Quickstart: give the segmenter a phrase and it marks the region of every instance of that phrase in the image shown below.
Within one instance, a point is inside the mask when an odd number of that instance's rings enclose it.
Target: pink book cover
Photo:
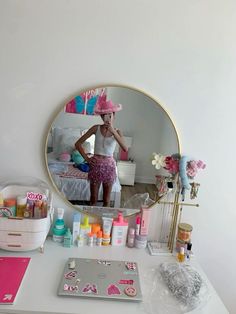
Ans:
[[[0,304],[13,304],[18,291],[29,263],[30,262],[30,258],[26,257],[1,257],[0,255]]]

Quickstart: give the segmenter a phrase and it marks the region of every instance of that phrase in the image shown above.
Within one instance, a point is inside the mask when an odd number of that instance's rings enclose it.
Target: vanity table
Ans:
[[[175,256],[150,256],[146,250],[126,247],[91,247],[87,246],[81,247],[65,248],[60,244],[54,242],[49,238],[46,242],[43,255],[36,251],[22,253],[18,256],[32,257],[30,263],[19,291],[14,305],[0,305],[0,313],[31,314],[95,314],[178,314],[176,307],[168,307],[171,297],[170,295],[164,296],[165,290],[160,293],[159,283],[154,274],[162,262],[170,261],[177,261]],[[102,123],[101,118],[93,112],[97,97],[104,96],[116,104],[122,104],[122,110],[116,114],[115,126],[121,130],[123,134],[132,138],[132,148],[131,155],[135,157],[135,162],[127,161],[117,161],[117,183],[116,190],[112,191],[111,198],[115,205],[112,218],[120,205],[116,205],[117,195],[121,196],[121,185],[134,185],[135,177],[139,177],[139,182],[143,184],[139,194],[146,193],[148,186],[154,179],[157,174],[158,167],[154,167],[150,159],[154,151],[169,156],[176,153],[180,154],[180,143],[176,128],[167,111],[151,96],[137,89],[120,85],[103,85],[81,91],[77,96],[72,98],[65,104],[54,118],[48,131],[45,146],[45,161],[49,176],[53,185],[61,196],[66,197],[68,201],[74,200],[72,204],[86,204],[81,208],[74,207],[84,213],[101,217],[99,206],[89,207],[86,202],[90,199],[84,193],[89,184],[86,177],[76,174],[60,174],[60,181],[51,168],[51,156],[48,152],[51,144],[50,137],[52,137],[52,153],[57,154],[58,150],[72,152],[74,148],[74,143],[93,125]],[[137,263],[140,275],[143,298],[143,302],[134,302],[58,296],[57,292],[65,265],[69,258],[90,258],[104,261],[120,260]],[[190,262],[199,271],[210,290],[210,297],[206,304],[190,312],[192,314],[224,314],[228,312],[221,300],[194,258]],[[140,206],[136,208],[122,208],[126,217],[133,215],[133,210],[140,211]],[[79,192],[73,199],[70,193],[66,194],[65,189]],[[1,250],[0,255],[7,256],[15,256],[16,254]],[[88,142],[89,152],[93,153],[94,142]],[[128,201],[134,194],[126,197],[124,204]],[[144,123],[149,127],[143,128],[139,127]]]
[[[156,256],[150,256],[146,250],[123,247],[90,247],[86,246],[79,248],[75,247],[71,248],[64,248],[61,244],[53,242],[50,238],[46,240],[44,254],[37,251],[15,253],[17,252],[0,251],[0,256],[18,256],[31,257],[30,263],[13,305],[0,305],[0,313],[30,314],[88,314],[92,313],[101,314],[118,314],[122,313],[135,314],[163,314],[163,303],[159,307],[153,305],[150,297],[152,286],[147,278],[147,274],[161,263],[165,261],[174,261],[176,257]],[[143,302],[131,302],[106,300],[85,299],[74,297],[61,297],[57,296],[57,290],[64,267],[69,257],[92,258],[107,260],[118,260],[123,259],[129,261],[133,261],[138,263],[141,282],[141,287],[143,295]],[[189,312],[192,314],[224,314],[229,313],[214,289],[197,263],[194,258],[190,261],[206,281],[209,288],[211,296],[207,303],[202,308]],[[176,312],[165,312],[164,313],[176,314]]]

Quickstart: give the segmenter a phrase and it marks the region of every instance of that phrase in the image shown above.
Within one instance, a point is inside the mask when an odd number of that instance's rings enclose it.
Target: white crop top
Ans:
[[[97,130],[95,136],[95,141],[94,154],[106,156],[113,156],[114,151],[116,146],[116,141],[113,135],[108,137],[104,137],[101,132],[100,127],[100,125],[98,125]]]

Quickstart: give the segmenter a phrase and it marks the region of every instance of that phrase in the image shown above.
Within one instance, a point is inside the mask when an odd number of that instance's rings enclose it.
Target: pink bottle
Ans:
[[[141,220],[140,231],[140,235],[145,236],[149,235],[148,234],[149,227],[151,215],[151,208],[148,207],[144,205],[143,207],[142,205],[141,212]]]
[[[125,246],[126,244],[128,227],[128,223],[126,220],[125,221],[121,212],[118,213],[118,218],[114,220],[113,219],[112,236],[112,240],[111,244],[115,246]]]

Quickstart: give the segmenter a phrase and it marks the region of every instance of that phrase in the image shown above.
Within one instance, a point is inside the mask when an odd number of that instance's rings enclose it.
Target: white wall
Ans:
[[[14,175],[29,175],[49,180],[45,169],[43,151],[46,132],[60,106],[80,90],[104,83],[116,83],[130,85],[144,90],[158,99],[165,105],[177,125],[184,153],[204,160],[207,164],[207,169],[198,176],[201,186],[199,197],[200,208],[184,208],[184,219],[193,224],[194,228],[193,236],[194,250],[204,269],[231,313],[236,313],[235,293],[236,289],[236,254],[234,248],[236,240],[235,181],[235,144],[234,135],[236,131],[235,120],[236,43],[235,38],[236,3],[232,0],[185,0],[181,1],[159,0],[122,0],[118,1],[102,0],[85,1],[79,0],[0,0],[0,67],[1,121],[0,126],[1,154],[0,173],[2,178]],[[55,195],[55,206],[63,206],[70,210],[59,197]]]

